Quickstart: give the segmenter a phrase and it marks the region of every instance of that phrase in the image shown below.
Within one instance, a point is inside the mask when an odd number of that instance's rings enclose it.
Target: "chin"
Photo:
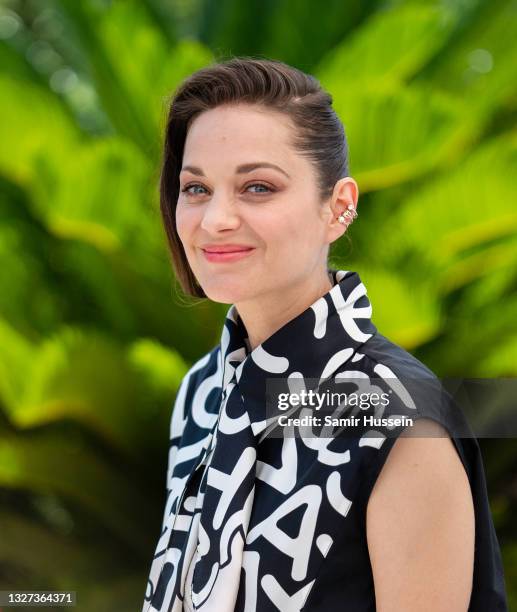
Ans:
[[[232,288],[227,284],[221,283],[215,283],[201,284],[204,292],[209,299],[215,302],[231,305],[237,302],[244,301],[252,297],[247,287],[238,287]]]

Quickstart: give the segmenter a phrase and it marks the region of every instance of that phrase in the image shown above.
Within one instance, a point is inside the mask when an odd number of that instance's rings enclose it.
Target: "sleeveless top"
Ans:
[[[444,393],[435,375],[413,356],[380,334],[371,320],[372,309],[364,285],[356,272],[329,269],[333,288],[251,351],[246,330],[234,305],[228,310],[219,344],[191,367],[180,384],[172,414],[167,479],[167,497],[162,527],[150,570],[142,612],[212,611],[217,612],[321,611],[374,612],[376,608],[373,577],[366,539],[366,508],[370,494],[394,443],[405,426],[379,419],[355,435],[338,434],[331,437],[273,435],[275,420],[266,407],[266,390],[272,381],[299,391],[306,379],[347,383],[359,380],[377,390],[381,384],[395,400],[374,415],[426,417],[441,424],[447,431],[466,471],[471,488],[475,514],[475,542],[473,588],[468,612],[503,612],[508,610],[500,549],[490,511],[481,451],[459,407]]]

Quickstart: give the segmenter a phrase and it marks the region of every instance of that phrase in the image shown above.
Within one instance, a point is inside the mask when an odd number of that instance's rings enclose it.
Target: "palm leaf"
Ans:
[[[99,456],[99,452],[95,451],[70,433],[66,436],[61,432],[47,429],[16,435],[5,435],[0,438],[0,486],[31,490],[65,496],[77,503],[108,527],[128,545],[141,554],[146,554],[152,544],[149,534],[141,529],[147,512],[155,515],[153,520],[159,522],[159,517],[132,476],[115,469]]]
[[[455,14],[447,8],[421,4],[410,4],[373,13],[367,22],[353,32],[351,36],[346,38],[321,60],[316,70],[321,83],[332,91],[335,83],[341,82],[347,87],[349,95],[365,87],[378,87],[386,84],[401,83],[418,72],[422,68],[444,43],[455,24]]]

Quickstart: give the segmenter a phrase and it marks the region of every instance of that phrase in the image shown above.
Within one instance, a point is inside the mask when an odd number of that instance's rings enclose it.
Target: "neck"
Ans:
[[[333,287],[326,269],[320,275],[310,275],[301,282],[291,285],[282,287],[274,292],[267,293],[248,301],[236,303],[235,306],[248,334],[249,348],[253,350],[282,327],[304,311]]]

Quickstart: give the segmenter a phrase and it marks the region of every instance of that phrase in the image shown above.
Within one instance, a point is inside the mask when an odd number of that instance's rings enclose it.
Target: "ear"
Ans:
[[[357,206],[359,192],[357,183],[352,177],[344,177],[336,182],[333,192],[326,205],[326,213],[328,217],[327,233],[328,241],[330,244],[343,235],[349,224],[350,218],[344,223],[338,222],[338,217],[347,211],[349,205],[353,205],[356,210]]]

